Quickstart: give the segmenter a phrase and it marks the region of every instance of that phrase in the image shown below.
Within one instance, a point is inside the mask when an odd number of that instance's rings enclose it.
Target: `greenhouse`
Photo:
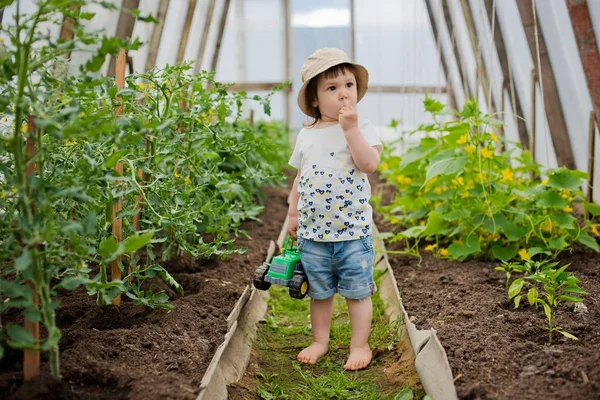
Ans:
[[[393,399],[600,399],[600,170],[595,159],[600,113],[600,0],[0,0],[0,398],[5,399]]]

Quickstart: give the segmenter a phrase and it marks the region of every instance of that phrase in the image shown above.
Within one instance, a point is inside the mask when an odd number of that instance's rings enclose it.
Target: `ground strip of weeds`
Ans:
[[[272,399],[386,399],[407,398],[422,399],[425,395],[414,365],[414,358],[408,338],[400,338],[400,321],[389,322],[385,314],[383,302],[377,294],[373,296],[373,323],[370,341],[374,356],[371,365],[363,371],[349,372],[342,369],[348,355],[351,332],[346,303],[340,296],[336,296],[332,321],[329,352],[314,366],[302,364],[296,361],[296,354],[311,343],[309,299],[299,300],[290,297],[286,288],[274,285],[269,289],[268,314],[259,326],[258,336],[254,346],[252,359],[245,377],[236,386],[255,398]],[[376,272],[376,282],[381,274]]]

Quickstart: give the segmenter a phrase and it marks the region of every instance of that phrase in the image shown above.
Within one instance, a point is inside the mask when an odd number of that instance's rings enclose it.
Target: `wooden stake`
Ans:
[[[224,5],[219,28],[215,49],[211,65],[211,71],[216,71],[223,37],[227,19],[230,2],[230,0],[224,0]]]
[[[24,357],[23,366],[24,380],[28,381],[40,375],[40,354],[39,350],[24,350]],[[30,115],[28,119],[28,128],[29,134],[26,143],[26,152],[29,163],[26,172],[26,176],[28,177],[38,172],[37,163],[29,161],[35,156],[35,142],[34,137],[36,132],[34,116]],[[24,320],[24,328],[29,331],[36,342],[40,340],[40,331],[39,322],[33,322],[26,318]],[[33,293],[33,305],[35,309],[39,309],[39,300],[35,282],[31,281],[27,281],[26,283]],[[32,203],[31,208],[35,212],[35,204]]]
[[[184,59],[185,53],[185,49],[186,49],[192,22],[193,17],[197,2],[197,0],[189,0],[188,7],[184,24],[184,27],[179,45],[178,53],[176,61],[178,63],[182,63]]]
[[[64,17],[63,22],[60,33],[60,39],[65,40],[73,40],[74,36],[74,30],[73,32],[74,24],[74,19],[70,17]],[[68,59],[72,56],[70,51],[65,53],[64,58]],[[74,10],[79,10],[81,6],[75,6],[71,8]]]
[[[158,23],[155,24],[153,29],[149,46],[148,58],[147,58],[145,71],[147,71],[151,69],[155,66],[164,26],[169,4],[169,0],[160,0],[160,2],[157,17]]]
[[[117,25],[117,30],[115,36],[122,39],[126,39],[130,38],[133,32],[134,27],[135,23],[135,18],[130,10],[139,8],[139,4],[140,0],[123,0],[122,7]],[[115,62],[116,64],[115,57],[111,57],[107,74],[110,77],[115,76]]]
[[[200,45],[196,60],[194,69],[194,73],[198,73],[201,69],[205,51],[208,41],[208,37],[216,3],[216,0],[210,0],[206,14],[202,36]]]
[[[291,9],[291,0],[284,0],[284,5],[285,37],[285,78],[287,82],[292,82],[293,69],[292,56],[292,32]],[[287,88],[291,89],[285,93],[285,102],[286,106],[285,111],[285,119],[287,127],[291,127],[292,122],[293,110],[292,88],[290,84]],[[352,61],[356,63],[355,55],[352,55]],[[353,11],[351,11],[351,15],[353,15]],[[353,39],[353,34],[350,35]]]
[[[588,183],[588,191],[586,195],[586,200],[589,202],[593,202],[593,187],[595,163],[595,140],[596,118],[596,114],[593,109],[590,113],[589,121],[588,136],[588,172],[589,176]]]
[[[121,49],[117,56],[115,64],[115,78],[117,89],[119,90],[123,88],[125,83],[126,57],[126,53],[124,49]],[[122,198],[120,197],[115,205],[113,203],[112,216],[112,232],[114,240],[118,243],[122,241],[122,220],[116,216],[122,209]],[[111,280],[118,280],[122,277],[119,265],[120,258],[111,262]],[[115,107],[115,113],[118,115],[123,115],[124,111],[124,106],[121,104]],[[114,167],[117,174],[122,176],[123,172],[123,164],[119,163]],[[111,301],[115,305],[120,306],[121,302],[121,295],[119,294]],[[120,182],[116,180],[115,185],[118,186]],[[117,101],[121,101],[119,97]]]

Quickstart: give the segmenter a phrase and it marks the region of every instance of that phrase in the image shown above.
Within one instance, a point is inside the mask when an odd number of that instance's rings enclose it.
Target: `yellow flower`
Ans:
[[[65,142],[65,146],[69,146],[68,147],[76,145],[78,143],[75,141],[68,140]]]
[[[541,230],[545,232],[551,232],[553,227],[552,221],[548,219],[543,223],[540,226]]]
[[[598,230],[596,225],[591,225],[590,229],[593,235],[596,236],[600,236],[600,232]]]
[[[494,152],[486,148],[482,148],[481,151],[482,156],[485,158],[491,159],[494,153]]]
[[[563,211],[567,213],[571,213],[573,211],[572,207],[568,206],[567,206],[563,208]]]
[[[542,185],[546,185],[548,183],[548,179],[545,179],[542,181],[541,182]]]
[[[471,145],[469,145],[465,147],[465,151],[467,151],[469,153],[473,153],[474,149],[475,148]]]
[[[153,84],[152,83],[148,83],[147,85],[148,89],[152,89],[153,88]]]
[[[23,133],[28,132],[29,127],[27,123],[26,123],[21,126],[21,130]]]
[[[138,86],[140,90],[144,90],[146,87],[146,85],[142,82],[143,83],[139,83]]]
[[[14,195],[15,194],[18,192],[17,188],[12,188],[11,191]]]
[[[496,142],[498,141],[498,137],[493,133],[491,133],[490,138],[491,141]]]
[[[512,181],[514,176],[514,173],[509,169],[511,168],[507,168],[501,171],[503,178],[500,180],[503,182]]]
[[[464,192],[461,196],[461,198],[468,198],[470,196],[469,192]]]
[[[428,186],[436,182],[437,180],[437,176],[436,176],[432,178],[426,182],[427,187]]]
[[[381,167],[382,172],[383,171],[385,171],[389,170],[389,166],[387,162],[384,162]]]
[[[78,115],[79,118],[84,118],[86,117],[86,113],[84,112],[80,112]]]
[[[526,260],[530,260],[531,258],[527,250],[528,249],[523,248],[519,250],[518,253],[520,255],[521,259]]]
[[[441,248],[439,251],[439,255],[443,257],[448,257],[449,253],[448,255],[448,250],[445,248]]]
[[[466,143],[468,139],[468,135],[466,134],[463,135],[458,139],[456,143],[458,144],[462,144]]]
[[[6,198],[7,194],[7,192],[0,192],[0,199]]]
[[[190,183],[191,180],[190,179],[189,175],[184,178],[184,183],[186,184]]]
[[[452,180],[452,182],[456,184],[456,185],[463,186],[464,184],[464,180],[462,176],[458,177],[457,178]]]
[[[393,224],[397,224],[399,223],[399,219],[395,217],[391,218],[390,222]]]
[[[180,178],[180,174],[176,171],[174,172],[174,176],[177,180],[178,179]]]
[[[429,245],[425,247],[425,251],[433,251],[437,248],[437,244],[431,244],[433,245]]]
[[[425,225],[425,221],[423,220],[422,219],[419,223],[420,226],[424,226]]]
[[[397,178],[397,182],[401,184],[409,184],[412,182],[412,178],[407,177],[403,175],[399,175]]]
[[[442,194],[443,190],[442,192],[442,188],[438,187],[437,186],[434,190],[435,193],[438,194]]]

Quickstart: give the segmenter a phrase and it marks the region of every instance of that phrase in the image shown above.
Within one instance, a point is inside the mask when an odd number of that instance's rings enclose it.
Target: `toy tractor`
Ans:
[[[255,272],[253,280],[254,286],[260,290],[268,290],[271,284],[276,284],[289,287],[289,294],[292,298],[301,299],[305,297],[308,291],[308,281],[306,275],[304,274],[300,260],[300,255],[297,248],[293,247],[293,241],[288,237],[285,242],[284,247],[281,254],[272,258],[271,263],[263,263]]]

